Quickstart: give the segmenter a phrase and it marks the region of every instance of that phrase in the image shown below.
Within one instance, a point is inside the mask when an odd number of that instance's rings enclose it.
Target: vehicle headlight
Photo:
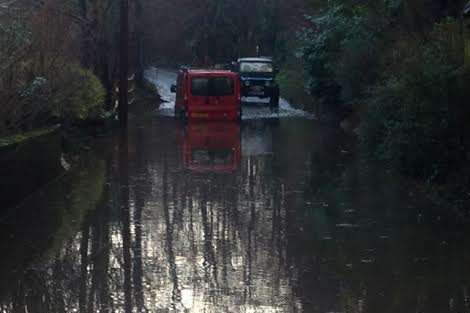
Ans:
[[[247,81],[244,81],[244,85],[246,86],[250,86],[251,84],[249,80],[245,80]]]
[[[265,86],[267,87],[271,86],[271,81],[267,80],[269,81],[265,81]]]

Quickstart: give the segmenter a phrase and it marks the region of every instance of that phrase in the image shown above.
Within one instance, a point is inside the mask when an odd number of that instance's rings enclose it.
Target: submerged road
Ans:
[[[443,215],[436,219],[435,210],[442,210],[398,178],[392,177],[382,169],[358,162],[353,141],[339,130],[325,127],[283,102],[280,118],[263,118],[262,108],[239,124],[200,124],[184,126],[161,113],[166,109],[171,110],[171,95],[166,93],[175,73],[161,71],[155,79],[167,101],[152,118],[132,119],[128,136],[115,136],[99,139],[91,148],[73,158],[77,164],[61,177],[33,195],[16,208],[2,211],[0,224],[0,313],[124,312],[239,313],[454,313],[469,312],[470,265],[469,230],[455,225]]]
[[[256,119],[298,117],[313,118],[313,115],[305,111],[295,108],[285,99],[281,98],[278,112],[274,113],[262,103],[267,101],[265,100],[254,98],[249,98],[245,100],[251,104],[246,106],[243,108],[243,119],[245,120]],[[145,78],[156,86],[163,101],[158,111],[158,115],[169,116],[174,116],[175,95],[171,91],[171,85],[176,83],[176,72],[171,70],[156,68],[150,68],[145,73]]]

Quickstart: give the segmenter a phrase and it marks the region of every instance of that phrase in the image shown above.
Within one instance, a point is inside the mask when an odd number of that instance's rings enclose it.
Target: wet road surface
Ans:
[[[246,105],[244,105],[243,112],[243,120],[274,118],[300,117],[312,119],[313,115],[305,111],[294,108],[286,99],[280,98],[279,109],[276,113],[272,111],[266,106],[269,104],[269,99],[260,99],[256,97],[251,97],[242,99]],[[174,116],[175,94],[171,92],[171,86],[176,83],[176,71],[167,69],[155,68],[154,67],[145,71],[145,77],[147,81],[155,85],[163,102],[157,111],[158,116],[166,116],[170,117]]]
[[[469,253],[466,248],[467,232],[448,222],[437,222],[428,203],[409,191],[403,184],[379,170],[369,171],[354,159],[352,142],[338,131],[320,126],[307,119],[256,120],[230,125],[189,125],[185,127],[170,119],[154,118],[136,123],[128,136],[106,139],[90,152],[82,156],[81,165],[33,196],[19,207],[4,214],[2,220],[0,304],[1,312],[437,312],[468,312]]]
[[[468,230],[450,218],[436,214],[440,209],[398,179],[379,169],[373,170],[357,160],[353,141],[338,130],[326,127],[306,118],[261,119],[245,120],[240,124],[192,124],[184,126],[170,118],[153,117],[133,121],[129,135],[102,139],[94,148],[80,156],[80,164],[29,198],[17,208],[4,211],[0,220],[0,312],[54,313],[59,312],[267,312],[378,312],[427,312],[431,313],[470,312],[469,301],[470,254],[468,250]]]

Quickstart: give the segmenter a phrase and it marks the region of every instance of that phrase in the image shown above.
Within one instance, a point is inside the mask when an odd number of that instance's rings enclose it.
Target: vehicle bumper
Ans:
[[[271,97],[274,93],[274,88],[268,87],[270,88],[264,87],[263,89],[259,90],[253,90],[252,88],[248,87],[244,87],[244,88],[242,91],[242,96],[245,97],[253,97],[266,98]]]
[[[235,121],[239,119],[240,109],[239,107],[227,109],[219,109],[199,107],[197,108],[190,108],[188,111],[188,120],[218,120]]]

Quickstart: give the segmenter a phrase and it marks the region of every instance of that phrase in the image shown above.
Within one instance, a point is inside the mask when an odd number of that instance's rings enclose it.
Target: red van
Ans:
[[[179,71],[177,78],[177,84],[172,86],[172,92],[176,93],[175,110],[175,116],[187,120],[203,119],[208,120],[226,120],[235,121],[241,119],[241,104],[240,81],[237,73],[221,70],[204,70],[184,69]]]
[[[209,172],[218,173],[232,173],[237,170],[241,161],[241,148],[240,127],[239,123],[233,122],[222,122],[220,121],[204,123],[200,121],[194,121],[188,123],[183,134],[183,138],[182,151],[185,168],[191,171],[201,173]]]

